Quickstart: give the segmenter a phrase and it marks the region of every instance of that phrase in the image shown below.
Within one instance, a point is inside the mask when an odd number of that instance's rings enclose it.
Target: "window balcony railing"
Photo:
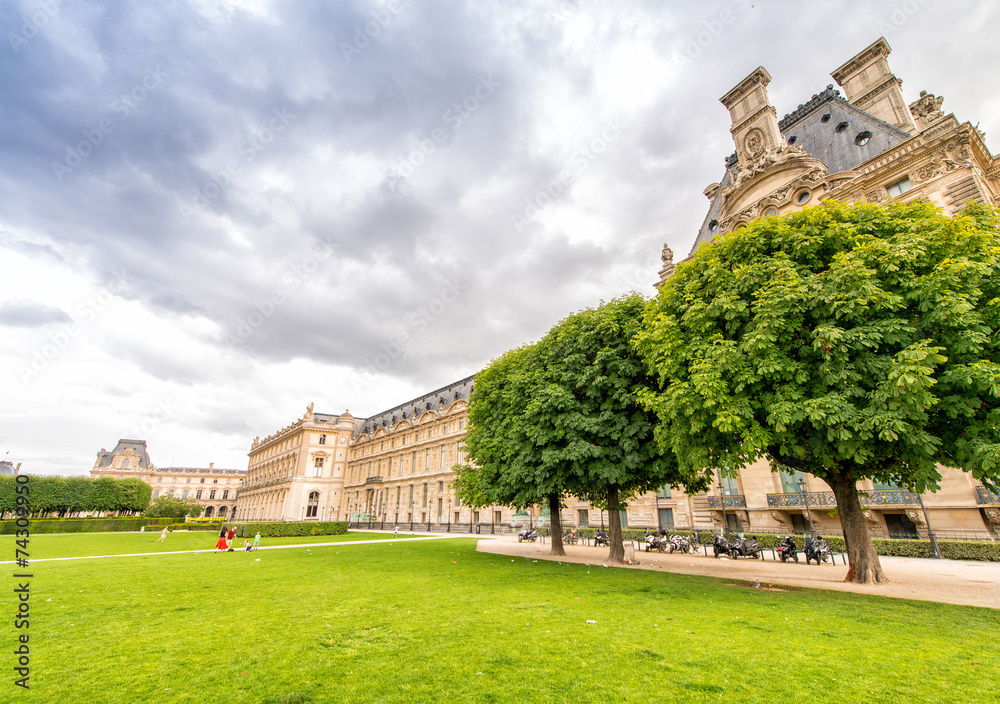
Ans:
[[[977,501],[979,505],[1000,504],[1000,496],[984,487],[976,487],[977,493]]]
[[[726,495],[722,496],[711,496],[707,497],[708,501],[707,506],[714,509],[733,508],[747,508],[746,500],[744,495]]]
[[[768,508],[823,507],[837,507],[836,497],[833,492],[795,492],[789,493],[767,494]],[[919,505],[919,497],[916,493],[901,489],[879,490],[858,494],[861,505],[867,507],[909,505]]]

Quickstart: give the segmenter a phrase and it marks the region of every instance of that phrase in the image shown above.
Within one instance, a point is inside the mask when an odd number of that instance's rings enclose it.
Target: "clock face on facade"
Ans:
[[[758,157],[764,150],[765,144],[765,140],[763,131],[757,128],[752,128],[746,135],[744,141],[744,146],[746,153],[752,157]]]

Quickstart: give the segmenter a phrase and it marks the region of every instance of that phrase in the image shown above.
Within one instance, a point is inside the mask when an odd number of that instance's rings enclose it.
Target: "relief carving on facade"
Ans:
[[[909,109],[918,124],[918,128],[922,129],[928,125],[944,116],[941,106],[944,100],[943,96],[936,96],[926,91],[920,91],[920,99],[909,105]]]
[[[776,511],[771,511],[770,514],[772,519],[776,521],[783,528],[789,526],[789,521],[785,515],[780,512]]]
[[[925,524],[923,517],[919,511],[913,510],[906,510],[906,517],[916,525],[921,527]]]
[[[984,511],[986,517],[990,524],[994,526],[996,529],[1000,529],[1000,509],[986,508]]]

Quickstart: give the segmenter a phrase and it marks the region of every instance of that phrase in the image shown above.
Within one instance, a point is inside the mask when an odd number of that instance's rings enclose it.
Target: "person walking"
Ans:
[[[253,541],[253,545],[252,546],[253,550],[257,550],[259,547],[260,540],[261,536],[260,531],[257,531]]]
[[[166,526],[164,526],[160,534],[160,537],[154,542],[164,542],[168,531]]]
[[[396,525],[395,525],[393,533],[394,537],[398,537],[399,528],[398,524]]]

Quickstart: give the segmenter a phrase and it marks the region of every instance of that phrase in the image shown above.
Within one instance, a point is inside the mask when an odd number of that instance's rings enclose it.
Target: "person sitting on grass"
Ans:
[[[245,539],[244,542],[243,551],[245,552],[249,552],[253,549],[249,541]]]

